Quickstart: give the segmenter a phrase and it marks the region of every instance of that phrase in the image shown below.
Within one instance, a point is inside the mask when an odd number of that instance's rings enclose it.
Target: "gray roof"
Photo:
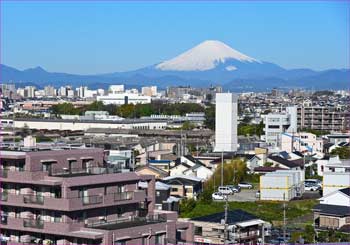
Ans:
[[[244,211],[240,209],[235,209],[237,210],[228,211],[227,219],[227,223],[229,224],[233,224],[246,221],[258,219],[256,216]],[[192,220],[197,221],[207,222],[214,223],[221,223],[221,222],[225,217],[225,213],[223,212],[219,212],[221,213],[217,213],[199,217],[195,218],[192,218]]]

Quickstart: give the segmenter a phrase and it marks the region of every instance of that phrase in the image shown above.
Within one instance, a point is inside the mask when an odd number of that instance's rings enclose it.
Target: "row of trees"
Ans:
[[[85,111],[108,111],[110,115],[116,115],[127,118],[138,118],[144,116],[149,116],[153,114],[176,115],[184,115],[191,112],[204,112],[205,108],[199,104],[191,103],[179,103],[171,104],[160,102],[154,102],[147,104],[141,104],[109,105],[105,105],[100,101],[96,101],[88,105],[81,107],[76,107],[71,103],[64,103],[55,105],[51,107],[53,114],[60,115],[60,114],[77,115],[83,115]]]

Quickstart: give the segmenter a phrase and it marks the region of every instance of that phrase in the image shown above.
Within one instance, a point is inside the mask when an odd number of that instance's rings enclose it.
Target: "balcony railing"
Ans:
[[[5,178],[9,177],[8,176],[8,171],[10,170],[6,169],[0,169],[0,177]]]
[[[90,223],[86,224],[85,226],[89,228],[94,228],[107,229],[112,228],[112,227],[116,229],[125,228],[131,228],[135,226],[137,226],[164,222],[166,221],[166,217],[162,215],[151,215],[144,217],[132,216],[122,219],[113,220],[109,221],[97,221]]]
[[[23,226],[26,227],[41,229],[45,228],[44,227],[44,222],[43,220],[29,219],[23,219]]]
[[[130,200],[133,198],[133,193],[135,192],[130,191],[128,192],[120,192],[114,193],[114,201],[117,202],[117,201]]]
[[[87,175],[100,175],[105,174],[120,173],[121,171],[120,169],[101,167],[91,167],[89,168],[69,168],[57,169],[53,170],[50,172],[49,173],[50,176],[59,177],[69,177]]]
[[[99,204],[103,202],[103,196],[99,195],[96,195],[92,196],[86,196],[82,197],[82,201],[83,205],[88,205]]]
[[[8,199],[8,193],[6,192],[2,192],[0,193],[1,199],[0,200],[6,202]]]
[[[25,203],[38,204],[43,205],[44,203],[44,196],[34,195],[23,195],[23,202]]]
[[[8,216],[6,215],[1,215],[0,218],[0,223],[3,225],[7,225],[8,221]]]

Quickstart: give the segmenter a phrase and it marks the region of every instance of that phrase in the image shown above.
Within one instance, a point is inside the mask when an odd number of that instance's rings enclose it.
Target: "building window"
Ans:
[[[202,236],[202,227],[199,226],[195,226],[194,233],[196,235]]]
[[[127,244],[127,240],[119,240],[115,242],[115,245],[126,245]]]
[[[165,233],[161,234],[159,234],[155,236],[155,243],[156,245],[160,245],[165,244]]]
[[[146,245],[147,243],[147,237],[142,237],[141,240],[141,245]]]
[[[175,187],[171,189],[173,192],[177,192],[178,190],[178,188],[175,188]]]

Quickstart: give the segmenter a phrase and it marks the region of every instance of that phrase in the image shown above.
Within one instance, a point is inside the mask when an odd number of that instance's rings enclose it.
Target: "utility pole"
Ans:
[[[236,176],[236,170],[237,172],[236,168],[234,168],[233,173],[234,174],[233,177],[233,184],[235,184]]]
[[[227,222],[228,210],[228,195],[225,195],[225,217],[224,232],[224,244],[227,244],[228,238],[227,226],[228,226]]]
[[[262,240],[261,244],[264,245],[265,243],[265,223],[263,223],[262,226]]]
[[[224,164],[223,156],[223,152],[222,150],[221,159],[221,186],[223,186],[223,178]]]
[[[283,203],[283,237],[284,241],[282,242],[285,242],[286,238],[286,207],[285,196],[285,192],[283,195],[283,200],[284,198]]]

